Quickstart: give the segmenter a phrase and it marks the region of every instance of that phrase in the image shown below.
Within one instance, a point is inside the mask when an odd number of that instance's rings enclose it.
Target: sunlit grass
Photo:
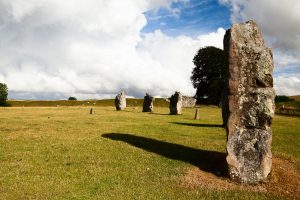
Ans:
[[[166,107],[155,107],[155,113],[141,113],[141,107],[130,107],[123,111],[115,111],[115,107],[94,107],[95,114],[89,115],[89,107],[62,107],[42,108],[18,107],[0,108],[0,199],[222,199],[226,198],[243,199],[266,199],[275,197],[266,194],[237,191],[218,191],[207,188],[185,188],[180,185],[188,169],[197,165],[197,155],[200,160],[211,155],[225,155],[226,134],[222,127],[221,112],[217,107],[204,106],[200,108],[201,120],[193,120],[195,109],[183,109],[183,115],[177,116],[168,115],[169,111]],[[281,156],[291,159],[300,167],[300,118],[275,116],[273,126],[273,152],[275,156]],[[200,168],[208,171],[202,164]]]

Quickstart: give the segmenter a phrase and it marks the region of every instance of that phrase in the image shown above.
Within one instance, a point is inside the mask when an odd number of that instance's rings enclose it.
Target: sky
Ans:
[[[300,95],[300,0],[294,0],[135,0],[35,0],[0,0],[0,82],[8,84],[9,99],[66,99],[70,96],[74,96],[78,99],[95,99],[112,98],[123,89],[127,96],[140,98],[144,96],[146,92],[154,96],[168,97],[175,91],[180,91],[185,95],[193,96],[195,92],[190,80],[191,73],[194,66],[192,62],[194,56],[199,49],[208,46],[213,46],[223,49],[223,39],[225,32],[234,23],[244,22],[252,19],[256,21],[261,29],[267,46],[272,48],[275,62],[274,75],[274,87],[278,95]]]

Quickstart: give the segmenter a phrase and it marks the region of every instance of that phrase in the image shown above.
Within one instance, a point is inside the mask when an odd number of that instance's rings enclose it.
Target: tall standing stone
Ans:
[[[125,93],[123,90],[121,93],[116,96],[115,100],[115,104],[116,108],[119,112],[119,110],[124,110],[126,107],[126,98]]]
[[[143,108],[143,112],[153,112],[153,107],[154,109],[153,104],[154,101],[156,99],[147,93],[146,94],[145,98],[144,96]]]
[[[226,33],[224,37],[224,50],[227,57],[228,57],[227,70],[228,79],[222,106],[225,125],[227,133],[227,160],[230,178],[234,181],[245,183],[254,184],[266,179],[271,170],[272,160],[271,146],[272,136],[271,124],[275,109],[274,102],[275,93],[273,87],[273,79],[272,75],[273,69],[273,61],[271,49],[265,47],[262,35],[257,25],[254,21],[250,21],[240,24],[234,24]]]
[[[173,115],[182,114],[182,95],[181,93],[176,91],[175,94],[172,95],[170,99],[170,114]]]

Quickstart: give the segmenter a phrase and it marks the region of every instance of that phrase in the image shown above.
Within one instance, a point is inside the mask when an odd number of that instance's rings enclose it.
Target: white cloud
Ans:
[[[300,52],[300,11],[300,0],[287,0],[283,1],[279,0],[237,0],[220,0],[221,2],[226,3],[230,3],[232,12],[231,19],[233,22],[246,21],[244,20],[254,19],[260,26],[264,34],[268,37],[268,41],[273,48],[284,50],[288,50]]]
[[[149,2],[148,7],[150,10],[153,9],[158,9],[162,7],[165,8],[172,10],[171,6],[173,2],[174,3],[178,3],[179,2],[183,3],[187,3],[191,0],[149,0],[151,1],[147,1]]]
[[[236,22],[246,21],[252,19],[256,21],[260,27],[264,35],[267,45],[273,49],[275,65],[275,70],[281,68],[289,67],[293,64],[294,68],[294,72],[298,70],[295,68],[300,68],[300,0],[262,0],[219,0],[219,2],[229,5],[231,9],[231,21],[235,23]],[[284,84],[283,77],[275,77],[276,87],[281,94],[291,94],[296,95],[300,94],[300,90],[292,84]],[[294,78],[300,79],[299,73],[296,77],[290,77],[293,83],[297,83]]]
[[[292,96],[296,94],[299,94],[300,88],[300,74],[297,75],[299,76],[289,76],[291,77],[282,76],[276,77],[274,84],[274,85],[276,92],[277,95],[285,95]]]
[[[201,46],[213,46],[217,47],[221,49],[223,49],[223,39],[225,34],[225,30],[222,28],[220,28],[216,31],[218,32],[213,32],[206,35],[202,35],[198,36],[198,40],[201,41]]]
[[[84,1],[74,0],[71,5],[69,1],[53,0],[0,0],[0,53],[0,81],[8,84],[10,98],[46,98],[53,99],[74,96],[81,98],[105,98],[112,97],[123,88],[129,95],[141,97],[145,92],[149,92],[153,95],[168,96],[176,90],[180,90],[187,95],[193,95],[194,91],[189,79],[193,67],[192,58],[200,47],[211,45],[222,47],[222,40],[225,30],[220,29],[215,33],[200,36],[195,39],[186,36],[170,37],[158,30],[141,36],[141,30],[146,24],[146,19],[143,13],[148,10],[161,6],[169,6],[173,2],[179,1],[186,2],[186,0],[158,0],[154,1],[142,0],[88,0]]]

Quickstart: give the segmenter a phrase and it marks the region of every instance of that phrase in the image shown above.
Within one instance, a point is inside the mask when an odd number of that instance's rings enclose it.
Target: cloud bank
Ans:
[[[59,0],[0,0],[0,82],[6,82],[9,88],[9,98],[22,99],[65,99],[72,95],[79,99],[100,98],[112,98],[121,90],[125,90],[128,96],[141,97],[147,92],[156,96],[169,96],[177,89],[188,95],[194,95],[194,90],[190,81],[190,77],[193,66],[192,59],[199,48],[210,45],[223,48],[222,42],[225,30],[220,28],[214,32],[192,37],[183,35],[169,36],[160,30],[143,34],[142,30],[147,24],[146,14],[150,10],[154,13],[161,8],[168,10],[172,16],[179,18],[181,10],[172,6],[176,3],[190,4],[189,0],[84,0],[63,1]],[[231,10],[231,21],[236,22],[252,19],[256,20],[262,29],[268,45],[272,47],[276,64],[275,73],[275,87],[278,94],[295,95],[300,93],[300,31],[299,0],[293,0],[280,1],[276,0],[218,0],[223,4],[228,5]]]
[[[222,48],[222,40],[225,30],[221,28],[214,33],[193,38],[187,36],[169,37],[159,30],[152,33],[142,34],[141,30],[147,23],[144,13],[149,10],[157,9],[161,7],[169,8],[172,13],[172,2],[187,2],[187,0],[101,0],[73,0],[73,2],[57,0],[0,0],[0,82],[5,82],[9,86],[9,98],[26,99],[65,99],[70,96],[75,96],[80,99],[95,98],[111,98],[121,90],[125,90],[129,96],[141,97],[147,92],[157,96],[168,96],[177,89],[188,95],[195,95],[189,78],[193,67],[192,58],[200,47],[212,45]]]
[[[299,71],[300,65],[300,0],[286,0],[284,1],[278,0],[220,0],[218,1],[229,6],[231,10],[231,20],[233,23],[237,22],[246,21],[253,18],[259,25],[263,33],[268,46],[272,47],[274,56],[275,64],[275,87],[277,94],[294,95],[300,95],[300,85],[299,83],[300,75]],[[289,73],[276,73],[278,71],[283,71],[282,68],[289,68]]]

